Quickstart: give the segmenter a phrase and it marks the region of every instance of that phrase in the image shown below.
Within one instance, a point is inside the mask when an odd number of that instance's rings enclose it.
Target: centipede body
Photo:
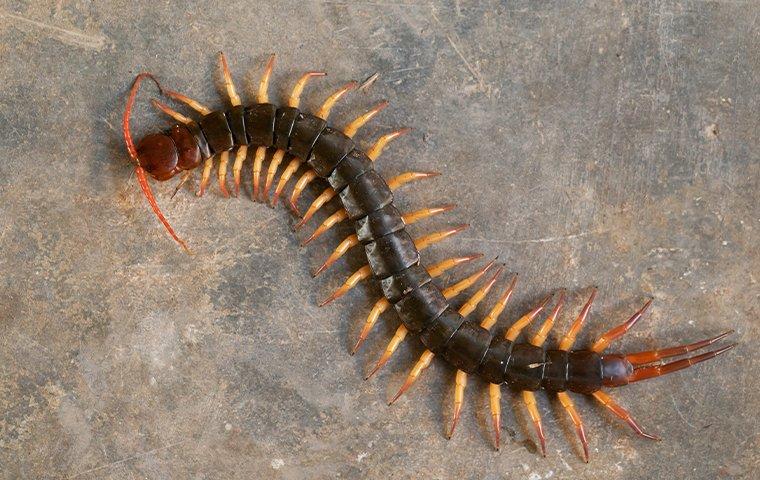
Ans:
[[[159,101],[154,104],[179,122],[164,132],[145,136],[135,147],[128,127],[131,108],[142,78],[154,78],[146,73],[136,77],[124,115],[124,132],[130,157],[135,161],[139,182],[153,209],[175,239],[185,246],[168,224],[151,193],[146,174],[161,182],[203,166],[200,195],[206,190],[214,160],[219,159],[219,186],[226,195],[226,169],[233,149],[235,190],[239,192],[241,167],[249,152],[253,151],[253,198],[267,197],[275,184],[273,204],[301,162],[308,170],[297,181],[289,201],[296,212],[298,196],[305,186],[319,178],[327,187],[296,225],[301,228],[326,201],[336,196],[342,206],[307,239],[306,243],[343,220],[352,223],[355,234],[346,239],[316,273],[320,273],[351,247],[363,248],[368,262],[321,304],[333,302],[364,278],[372,277],[380,283],[383,296],[372,311],[356,348],[370,331],[380,312],[394,309],[401,324],[374,371],[380,368],[407,334],[415,335],[426,349],[391,403],[407,390],[436,356],[457,370],[453,429],[459,417],[467,375],[475,375],[488,382],[497,448],[499,443],[500,395],[499,384],[521,392],[544,452],[546,443],[533,392],[541,390],[556,394],[575,425],[588,461],[588,445],[583,425],[567,392],[591,395],[645,438],[656,438],[646,432],[603,390],[680,370],[723,353],[734,345],[666,363],[662,360],[705,347],[725,337],[729,332],[689,345],[626,355],[604,353],[609,344],[633,327],[651,304],[651,299],[627,321],[603,334],[589,349],[573,350],[574,341],[590,310],[596,293],[595,289],[556,350],[543,345],[564,303],[564,290],[547,297],[508,328],[504,335],[493,335],[491,329],[510,298],[517,279],[511,281],[487,316],[481,322],[467,317],[496,284],[504,268],[499,268],[458,310],[452,306],[451,299],[480,280],[493,267],[494,261],[456,285],[443,289],[433,280],[441,271],[474,259],[475,255],[451,259],[434,266],[426,266],[419,251],[464,229],[465,225],[414,239],[408,231],[407,224],[451,209],[447,206],[405,214],[395,206],[393,189],[404,183],[434,176],[435,172],[408,172],[386,181],[373,165],[387,143],[406,131],[402,129],[383,136],[366,152],[353,139],[355,132],[388,104],[383,102],[342,129],[328,122],[331,109],[338,100],[358,85],[351,81],[330,96],[314,115],[299,109],[299,96],[307,81],[322,72],[307,72],[296,84],[286,106],[269,103],[268,89],[275,58],[271,56],[261,80],[255,104],[244,106],[236,92],[224,55],[220,56],[230,106],[223,110],[212,110],[182,94],[165,90],[166,96],[187,104],[202,116],[197,121],[181,115]],[[517,341],[521,332],[549,306],[553,296],[555,304],[537,334],[527,342]],[[280,161],[292,158],[279,182],[274,182]],[[272,161],[264,172],[264,157],[271,152]]]

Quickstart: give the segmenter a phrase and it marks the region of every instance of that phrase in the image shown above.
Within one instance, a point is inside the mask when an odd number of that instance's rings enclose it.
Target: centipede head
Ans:
[[[160,181],[168,180],[184,169],[195,168],[201,161],[200,151],[196,142],[188,130],[182,126],[175,126],[166,133],[149,135],[145,137],[135,146],[131,135],[129,123],[133,104],[141,82],[145,78],[152,79],[161,90],[160,84],[151,74],[143,72],[136,77],[130,91],[123,117],[122,127],[126,145],[131,159],[135,165],[135,171],[140,186],[153,211],[172,237],[176,241],[189,253],[189,250],[185,242],[179,238],[161,211],[152,192],[147,178],[147,174]]]

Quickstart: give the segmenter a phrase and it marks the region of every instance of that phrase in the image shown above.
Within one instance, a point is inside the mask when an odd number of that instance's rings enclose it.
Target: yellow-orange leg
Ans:
[[[434,357],[434,353],[426,349],[416,363],[408,375],[404,383],[396,394],[388,404],[391,405],[416,382],[420,375],[430,364]],[[471,313],[477,305],[482,300],[493,285],[503,270],[500,268],[489,282],[473,294],[471,298],[458,310],[461,315],[465,317]]]
[[[560,402],[563,407],[567,412],[571,419],[575,427],[577,435],[581,442],[584,455],[584,460],[587,464],[589,460],[589,449],[584,427],[582,420],[575,407],[568,393],[566,392],[558,392],[557,395]]]
[[[279,167],[284,157],[286,152],[283,150],[278,149],[274,154],[271,160],[268,168],[264,187],[263,192],[263,200],[265,201],[268,199],[271,185]]]
[[[649,307],[653,301],[651,298],[643,307],[624,323],[613,328],[605,333],[592,345],[591,350],[598,353],[604,351],[611,342],[624,334],[634,326]]]
[[[259,85],[256,98],[257,103],[268,103],[268,88],[271,76],[272,71],[275,63],[275,56],[273,53],[269,58],[263,74],[261,79]]]
[[[213,156],[206,159],[204,163],[200,182],[199,189],[197,196],[202,197],[205,193],[211,175],[211,171],[213,164]]]
[[[355,81],[351,81],[346,84],[336,91],[336,92],[329,96],[315,114],[315,116],[324,120],[327,120],[332,109],[339,99],[343,97],[347,93],[355,89],[359,84]]]
[[[307,185],[317,178],[317,174],[312,168],[303,173],[296,183],[290,197],[289,202],[291,210],[297,215],[301,216],[299,211],[297,207],[297,203],[300,196],[303,191]]]
[[[220,154],[220,162],[218,168],[218,181],[221,192],[224,197],[229,197],[229,193],[226,186],[227,166],[229,159],[229,151],[225,151]]]
[[[562,338],[559,344],[559,350],[567,351],[572,347],[577,336],[589,313],[597,292],[596,287],[591,291],[591,295],[578,316],[566,334]]]
[[[550,314],[539,329],[539,330],[529,341],[530,344],[539,347],[543,346],[547,336],[556,322],[556,319],[560,311],[564,304],[565,298],[565,291],[564,289],[560,291],[559,298],[554,308]]]
[[[212,112],[208,107],[207,107],[187,96],[177,92],[169,90],[164,90],[164,94],[170,98],[185,104],[197,112],[204,116]]]
[[[233,106],[238,106],[242,104],[240,98],[236,92],[229,68],[224,54],[221,51],[219,55],[222,69],[225,88],[231,104]]]
[[[307,82],[312,78],[325,76],[327,74],[324,72],[311,71],[304,73],[296,83],[288,99],[287,103],[289,107],[298,108],[300,103],[300,97]]]
[[[328,217],[309,237],[302,242],[301,246],[304,246],[318,238],[326,232],[333,226],[339,223],[348,218],[348,212],[342,208],[337,211]]]
[[[343,133],[350,138],[353,138],[359,129],[380,112],[388,106],[388,101],[383,100],[369,111],[361,115],[348,124],[344,129]]]
[[[626,422],[639,436],[653,440],[660,440],[659,437],[647,433],[646,434],[632,417],[629,412],[619,405],[608,395],[600,390],[593,393],[594,398],[615,415]]]
[[[239,196],[241,177],[241,173],[243,164],[247,156],[248,149],[247,145],[243,145],[238,148],[233,166],[233,175],[235,190],[235,197]]]
[[[165,104],[155,99],[151,99],[151,104],[157,109],[163,113],[167,115],[179,123],[185,124],[189,124],[192,120],[189,118],[172,109]]]
[[[253,201],[259,201],[260,174],[261,175],[262,166],[266,153],[266,147],[261,146],[256,149],[253,162],[252,173],[252,197]]]
[[[355,272],[332,294],[329,297],[319,304],[320,307],[328,304],[344,295],[359,282],[369,277],[372,273],[369,265],[365,265]],[[450,236],[460,232],[470,226],[468,225],[460,225],[460,226],[445,230],[432,233],[415,240],[415,245],[419,251],[433,244],[437,243]]]
[[[532,391],[522,391],[523,400],[525,403],[530,416],[535,428],[539,440],[542,453],[542,456],[546,457],[546,442],[543,430],[541,418],[537,407],[535,395]]]
[[[380,298],[374,305],[369,314],[361,331],[357,342],[353,348],[351,354],[355,354],[359,347],[362,345],[381,314],[385,312],[391,305],[389,301],[385,298]],[[428,273],[434,278],[440,275],[447,270],[460,264],[474,260],[483,256],[482,254],[478,254],[469,256],[450,258],[436,264],[428,268]]]
[[[369,158],[374,161],[378,158],[388,144],[392,141],[410,132],[411,128],[405,127],[381,136],[366,153]]]
[[[517,275],[514,275],[512,280],[485,318],[481,321],[481,327],[488,330],[492,327],[510,299],[517,281]],[[458,421],[467,382],[467,374],[459,369],[456,374],[455,390],[454,419],[448,437],[452,436]],[[496,434],[496,443],[498,447],[500,433],[497,429]],[[495,421],[493,406],[492,401],[492,417]],[[499,412],[497,416],[500,420],[500,405],[498,405]],[[490,395],[495,394],[491,390]],[[497,391],[500,386],[496,385]],[[500,391],[498,393],[500,399]]]
[[[497,384],[489,384],[489,401],[495,438],[495,447],[497,451],[500,449],[500,435],[501,413],[501,386]]]
[[[551,298],[551,295],[547,295],[535,308],[526,314],[508,328],[505,334],[505,338],[510,341],[514,342],[524,328],[540,313]]]
[[[291,160],[281,176],[274,193],[271,204],[272,206],[276,206],[279,200],[279,198],[285,186],[292,176],[298,169],[302,163],[300,159],[294,156]]]
[[[312,275],[315,277],[328,268],[344,255],[347,250],[360,243],[356,234],[351,234],[342,241],[331,254],[328,258]],[[407,225],[409,225],[426,217],[450,210],[454,206],[448,206],[422,209],[403,216],[402,217]],[[306,246],[311,237],[301,244]]]
[[[365,380],[369,378],[386,364],[405,337],[408,331],[406,327],[402,324],[397,329],[393,337],[373,369],[365,378]],[[449,299],[453,298],[464,290],[468,288],[480,279],[493,265],[494,260],[474,274],[447,288],[442,292],[445,298]]]

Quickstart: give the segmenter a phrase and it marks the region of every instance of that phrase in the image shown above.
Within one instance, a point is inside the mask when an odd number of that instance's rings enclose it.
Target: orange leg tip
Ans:
[[[350,353],[353,356],[363,344],[365,340],[365,338],[361,338],[361,336],[357,341],[355,345],[353,347]]]
[[[447,439],[451,439],[453,435],[461,415],[461,409],[462,408],[459,407],[455,408],[454,415],[450,429],[447,435]]]
[[[329,267],[329,263],[328,265],[326,261],[325,263],[320,266],[317,270],[312,273],[312,278],[314,278],[316,277]]]
[[[411,385],[411,383],[408,379],[405,382],[396,394],[388,403],[389,406],[395,403],[406,391]]]
[[[494,431],[495,450],[498,451],[500,450],[500,417],[497,415],[492,415],[492,423]]]

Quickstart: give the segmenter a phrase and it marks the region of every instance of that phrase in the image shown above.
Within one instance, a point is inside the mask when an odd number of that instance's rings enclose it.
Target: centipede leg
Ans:
[[[526,314],[508,328],[505,334],[505,338],[513,342],[518,337],[521,332],[543,309],[551,298],[551,294],[545,297],[535,308]]]
[[[156,109],[170,117],[179,123],[186,124],[193,122],[191,119],[170,108],[170,107],[156,99],[151,99],[151,103]]]
[[[591,295],[578,316],[571,326],[567,333],[562,338],[559,344],[559,350],[567,351],[572,347],[579,332],[589,313],[597,292],[596,287],[591,291]]]
[[[213,166],[213,156],[206,159],[204,163],[201,179],[197,196],[202,197],[205,193],[211,174],[211,170]]]
[[[581,442],[584,455],[584,460],[587,464],[589,460],[589,449],[584,427],[582,420],[575,407],[568,393],[566,392],[558,392],[557,395],[560,402],[563,407],[567,412],[571,419],[575,427],[577,435]]]
[[[606,349],[611,342],[624,334],[632,328],[640,319],[649,307],[653,301],[651,298],[644,306],[625,322],[611,329],[602,335],[591,347],[591,351],[599,353]]]
[[[259,199],[260,178],[262,167],[263,162],[266,154],[266,147],[260,146],[255,151],[253,164],[252,171],[252,197],[253,201],[258,201]]]
[[[737,344],[731,344],[716,350],[697,355],[691,357],[662,364],[635,368],[633,372],[628,378],[629,383],[657,377],[678,371],[692,366],[715,357],[735,347]]]
[[[495,440],[495,447],[497,451],[500,449],[500,436],[501,414],[501,386],[497,384],[489,384],[489,400]]]
[[[298,169],[302,163],[300,159],[293,157],[281,176],[276,188],[271,202],[272,206],[276,206],[279,200],[279,198],[285,186],[292,176]]]
[[[315,114],[315,116],[324,120],[327,120],[332,109],[339,99],[343,97],[347,93],[357,88],[358,84],[356,81],[351,81],[341,87],[335,92],[328,97]]]
[[[594,398],[615,415],[626,422],[639,436],[653,440],[660,440],[660,438],[658,437],[644,432],[638,424],[632,417],[629,412],[619,405],[608,395],[600,389],[592,394]]]
[[[238,148],[233,166],[233,176],[235,188],[235,197],[239,196],[240,187],[241,179],[241,173],[243,164],[247,156],[248,149],[247,145],[243,145]]]
[[[172,99],[183,103],[202,115],[207,115],[213,111],[207,107],[199,102],[181,93],[169,90],[165,90],[164,93],[166,96]]]
[[[270,188],[275,177],[278,169],[284,157],[286,152],[278,149],[274,154],[271,160],[268,168],[264,187],[263,192],[263,200],[266,201],[269,196]]]
[[[635,365],[642,365],[663,359],[688,353],[692,351],[704,348],[720,340],[733,332],[733,329],[712,338],[689,344],[680,346],[629,354],[625,356],[626,360]]]
[[[367,151],[367,156],[374,162],[380,155],[388,144],[392,141],[410,132],[411,128],[405,127],[381,136]]]
[[[301,216],[299,211],[297,207],[297,203],[299,198],[301,194],[308,184],[317,178],[317,174],[313,169],[309,169],[298,179],[289,200],[290,208],[297,216]]]
[[[219,52],[220,64],[222,68],[223,77],[224,81],[225,89],[229,99],[232,106],[237,106],[241,105],[241,100],[236,91],[232,78],[225,55],[221,52]]]
[[[361,115],[348,124],[344,129],[343,133],[350,138],[353,138],[357,131],[376,115],[381,111],[387,107],[389,103],[386,101],[382,101],[369,111]]]
[[[522,391],[523,400],[525,403],[538,437],[543,457],[546,457],[546,441],[542,425],[540,414],[537,407],[535,395],[532,391]]]
[[[224,197],[229,197],[229,193],[226,186],[227,166],[229,159],[229,151],[225,151],[220,154],[220,162],[218,168],[218,181],[221,192]]]

